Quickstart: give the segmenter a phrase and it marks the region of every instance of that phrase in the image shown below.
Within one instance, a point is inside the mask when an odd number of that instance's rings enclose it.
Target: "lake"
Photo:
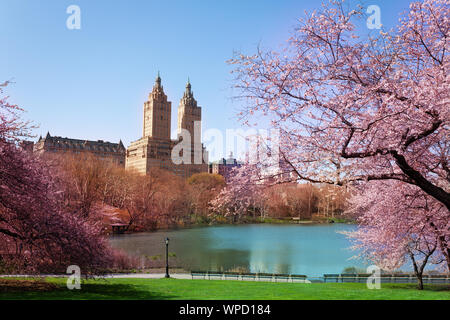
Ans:
[[[289,225],[251,224],[253,225],[239,225],[213,226],[132,234],[117,235],[109,238],[113,247],[120,248],[133,255],[143,256],[165,255],[165,245],[164,240],[167,236],[170,240],[169,252],[175,253],[177,261],[188,270],[221,270],[225,271],[238,267],[243,267],[253,272],[304,274],[310,277],[319,277],[326,273],[341,273],[344,268],[351,266],[362,268],[367,266],[358,259],[348,259],[357,254],[349,249],[350,243],[339,231],[353,231],[357,226],[346,224]]]

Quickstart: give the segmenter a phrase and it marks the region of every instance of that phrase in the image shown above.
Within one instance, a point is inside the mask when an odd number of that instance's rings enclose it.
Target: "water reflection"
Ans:
[[[115,236],[111,238],[112,245],[135,255],[155,256],[164,254],[164,237],[170,237],[169,251],[174,253],[185,268],[192,270],[213,270],[224,271],[239,268],[249,270],[253,272],[305,274],[309,276],[320,276],[326,273],[339,273],[347,266],[365,267],[360,260],[349,260],[355,253],[346,249],[351,245],[343,235],[336,232],[356,228],[351,225],[334,224],[330,225],[303,226],[299,225],[261,225],[219,226],[136,234]]]

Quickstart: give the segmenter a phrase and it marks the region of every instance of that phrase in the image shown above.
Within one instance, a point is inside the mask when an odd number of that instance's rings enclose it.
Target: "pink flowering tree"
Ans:
[[[4,95],[4,89],[11,83],[8,81],[4,81],[6,82],[0,83],[0,138],[3,140],[12,141],[16,141],[20,138],[29,136],[30,123],[22,121],[20,115],[23,111],[23,109],[16,105],[8,102],[8,96]]]
[[[331,1],[300,20],[292,36],[281,51],[258,50],[254,55],[236,55],[230,62],[235,68],[237,95],[245,99],[246,104],[239,116],[244,123],[269,123],[281,132],[280,152],[296,178],[312,182],[342,185],[355,181],[394,180],[417,187],[450,210],[449,179],[449,148],[450,92],[449,79],[450,0],[427,0],[412,3],[409,10],[394,29],[374,35],[362,36],[361,31],[365,24],[364,7],[347,10],[342,1]]]
[[[356,231],[347,233],[353,243],[353,249],[361,251],[361,257],[376,263],[380,267],[386,270],[395,270],[409,261],[412,263],[418,282],[418,288],[423,290],[423,283],[422,278],[425,267],[430,263],[443,270],[449,271],[450,265],[449,249],[450,239],[450,213],[444,205],[415,186],[408,185],[398,181],[375,181],[366,184],[351,198],[349,212],[357,216],[360,227]]]
[[[236,167],[230,172],[228,177],[227,186],[221,190],[217,197],[210,202],[210,206],[213,212],[222,214],[226,216],[233,216],[237,217],[243,215],[251,213],[254,215],[256,210],[263,210],[264,196],[264,185],[260,168],[256,165],[246,163],[240,167]]]
[[[260,214],[265,217],[268,197],[267,188],[274,185],[292,182],[292,171],[289,165],[285,160],[285,156],[280,152],[279,147],[278,139],[260,134],[254,134],[246,137],[248,149],[245,155],[246,159],[244,164],[234,168],[227,175],[227,184],[210,204],[210,208],[212,212],[235,216],[252,215]]]
[[[5,98],[0,98],[0,267],[7,272],[64,272],[69,265],[78,265],[84,274],[97,271],[106,267],[110,262],[110,250],[104,239],[100,237],[98,227],[66,211],[59,187],[53,178],[54,174],[45,163],[38,158],[20,149],[16,143],[20,137],[27,133],[27,124],[22,122],[19,115],[21,109],[8,103]]]

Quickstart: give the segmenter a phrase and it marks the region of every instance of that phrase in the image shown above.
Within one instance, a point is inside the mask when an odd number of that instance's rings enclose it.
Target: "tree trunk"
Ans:
[[[429,258],[434,252],[436,249],[437,245],[435,242],[434,248],[427,253],[424,258],[420,266],[418,264],[412,252],[409,252],[411,259],[413,263],[414,271],[418,281],[418,288],[419,290],[423,290],[423,272],[427,263]]]
[[[409,253],[413,264],[415,276],[416,276],[418,285],[418,290],[423,290],[423,270],[424,264],[420,269],[419,267],[412,252]]]
[[[423,288],[423,274],[421,273],[416,273],[417,280],[418,284],[418,288],[419,290],[423,290],[424,286]]]
[[[310,219],[312,215],[311,210],[311,194],[310,192],[308,199],[308,215]]]

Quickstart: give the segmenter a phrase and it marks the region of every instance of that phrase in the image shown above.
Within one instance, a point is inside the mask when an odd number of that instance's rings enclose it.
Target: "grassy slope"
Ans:
[[[418,291],[414,285],[402,284],[383,284],[381,290],[369,290],[362,284],[344,283],[346,284],[319,283],[307,284],[285,283],[247,282],[237,281],[189,280],[167,279],[124,279],[90,280],[83,282],[81,290],[69,290],[65,288],[65,279],[57,279],[53,278],[46,280],[60,285],[61,289],[48,292],[34,292],[0,293],[0,299],[187,299],[191,300],[222,299],[254,300],[295,299],[403,299],[440,299],[450,300],[450,286],[426,286],[425,291]]]

